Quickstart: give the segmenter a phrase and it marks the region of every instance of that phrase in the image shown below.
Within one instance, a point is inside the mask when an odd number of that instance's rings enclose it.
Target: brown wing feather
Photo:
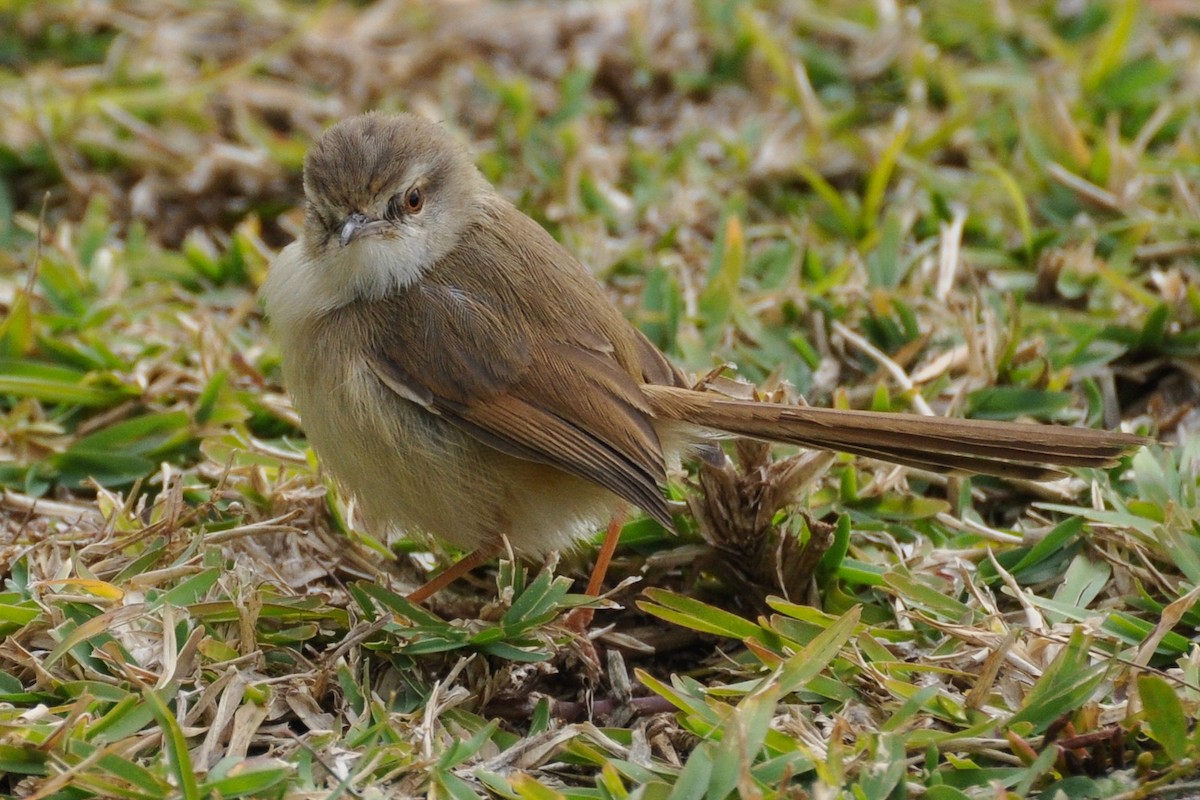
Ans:
[[[492,232],[531,222],[514,211],[512,216],[467,233],[477,239],[431,269],[420,282],[373,304],[372,313],[384,317],[375,329],[383,331],[370,364],[383,383],[407,399],[414,400],[491,447],[514,456],[550,465],[602,486],[640,507],[668,527],[672,518],[662,494],[665,472],[663,454],[641,388],[642,356],[625,322],[586,272],[540,228],[528,237],[499,236]],[[595,303],[587,308],[564,308],[543,302],[547,293]],[[488,265],[466,269],[456,261],[466,254],[488,259]],[[526,270],[501,267],[517,257],[526,261]],[[647,370],[665,376],[663,364],[650,363]]]

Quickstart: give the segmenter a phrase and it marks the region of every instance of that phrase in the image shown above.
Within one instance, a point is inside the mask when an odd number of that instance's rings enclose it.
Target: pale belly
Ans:
[[[310,441],[321,463],[357,500],[370,527],[379,533],[390,526],[410,534],[430,534],[465,550],[498,543],[505,535],[517,553],[534,558],[569,546],[594,533],[615,511],[620,501],[608,490],[545,465],[516,458],[484,445],[443,418],[389,391],[359,358],[337,358],[327,353],[285,362],[285,376]],[[307,372],[309,380],[298,380],[299,369]]]

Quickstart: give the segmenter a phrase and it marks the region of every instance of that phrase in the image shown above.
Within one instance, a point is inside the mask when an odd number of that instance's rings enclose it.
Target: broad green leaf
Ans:
[[[721,724],[721,719],[714,709],[709,706],[702,700],[692,696],[677,686],[670,686],[655,678],[643,670],[638,669],[635,674],[639,681],[652,691],[670,702],[682,711],[693,715],[712,725],[717,725]],[[681,680],[676,676],[675,681]]]
[[[563,599],[571,587],[571,579],[561,576],[555,578],[549,570],[543,570],[514,601],[500,623],[508,629],[523,629],[547,621],[553,617]]]
[[[446,769],[454,768],[477,754],[492,738],[496,732],[499,725],[498,721],[493,720],[482,727],[467,740],[457,739],[444,751],[439,760],[439,767]]]
[[[1082,533],[1084,522],[1080,517],[1070,517],[1054,527],[1051,531],[1033,545],[1018,563],[1009,568],[1010,572],[1017,576],[1036,565],[1052,554],[1059,551]]]
[[[907,605],[925,609],[951,622],[965,622],[972,619],[976,613],[970,607],[932,586],[905,572],[891,571],[883,576],[884,583],[891,588],[900,599]]]
[[[823,586],[836,576],[841,568],[849,549],[851,526],[850,517],[846,514],[840,514],[834,530],[831,543],[819,561],[814,571],[815,578],[819,586]]]
[[[473,789],[469,783],[451,772],[437,769],[433,774],[434,783],[442,789],[445,795],[455,800],[481,800],[484,796]],[[513,785],[517,790],[518,796],[532,800],[560,800],[563,795],[543,787],[531,778],[526,781],[520,780],[529,776],[518,774],[512,781]]]
[[[196,773],[193,767],[187,745],[178,721],[161,697],[158,692],[152,689],[145,689],[143,696],[162,729],[164,750],[167,754],[175,785],[185,800],[202,800]]]
[[[913,494],[898,494],[891,493],[884,495],[857,499],[846,504],[849,509],[878,518],[897,521],[908,521],[932,518],[951,509],[949,503],[941,499],[924,497]]]
[[[1171,761],[1177,764],[1189,756],[1191,741],[1188,736],[1189,722],[1175,686],[1159,676],[1151,673],[1141,673],[1137,679],[1138,691],[1141,698],[1146,725],[1150,737],[1160,744]]]
[[[715,759],[714,744],[706,741],[693,750],[678,777],[667,800],[699,800],[707,795],[712,776]]]
[[[1079,708],[1090,699],[1106,673],[1108,665],[1103,663],[1091,664],[1088,651],[1090,646],[1090,639],[1077,629],[1068,643],[1031,688],[1020,709],[1006,723],[1009,728],[1021,722],[1033,723],[1035,732],[1041,733],[1052,723],[1065,714]]]
[[[138,694],[130,693],[114,705],[102,716],[86,728],[86,737],[88,741],[97,743],[116,742],[130,737],[142,730],[154,720],[153,710]]]
[[[897,733],[881,733],[874,741],[874,757],[864,765],[864,770],[857,787],[866,798],[889,798],[904,779],[906,765],[905,760],[905,739]]]
[[[171,792],[171,786],[152,771],[114,752],[109,752],[100,756],[97,762],[98,766],[111,775],[130,785],[142,790],[147,798],[164,797]],[[149,719],[153,719],[153,713],[148,713]]]
[[[203,782],[199,788],[204,797],[234,798],[252,796],[262,796],[262,793],[282,783],[292,774],[293,770],[286,766],[251,766],[243,771],[235,769],[228,775],[216,780]]]
[[[193,433],[188,415],[183,411],[140,415],[109,426],[77,440],[66,451],[67,456],[75,453],[102,454],[123,454],[141,456],[154,459],[176,450],[193,439]]]
[[[0,358],[0,395],[10,395],[16,397],[30,397],[53,403],[94,407],[109,407],[137,394],[132,388],[110,385],[102,385],[94,381],[90,381],[87,373],[69,368],[25,360]]]
[[[1060,412],[1072,403],[1071,393],[1014,386],[994,386],[969,393],[967,397],[967,416],[972,418],[994,420],[1014,420],[1020,417],[1031,417],[1044,420],[1051,420]]]
[[[188,578],[158,597],[156,601],[150,604],[150,608],[157,608],[164,604],[168,604],[179,607],[187,607],[197,602],[208,593],[221,577],[222,571],[214,568],[204,570]]]
[[[1124,611],[1115,611],[1106,616],[1101,629],[1116,635],[1129,644],[1140,645],[1154,632],[1155,624],[1147,620],[1140,619]],[[1156,654],[1174,657],[1180,656],[1192,649],[1192,644],[1188,638],[1172,631],[1163,636],[1156,650]]]
[[[856,606],[839,618],[823,632],[814,638],[800,651],[786,660],[779,671],[778,682],[780,691],[784,694],[789,694],[802,688],[828,666],[839,653],[841,649],[854,633],[861,614],[861,606]]]
[[[15,775],[46,775],[50,754],[38,747],[7,744],[0,744],[0,773],[9,773]]]
[[[637,602],[638,607],[647,613],[678,625],[700,631],[742,640],[750,638],[759,640],[763,635],[763,628],[729,612],[690,598],[657,588],[648,588],[644,594],[650,600]]]

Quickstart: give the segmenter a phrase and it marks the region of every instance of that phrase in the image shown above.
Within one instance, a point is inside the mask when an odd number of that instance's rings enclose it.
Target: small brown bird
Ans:
[[[924,469],[1038,479],[1053,475],[1052,466],[1106,466],[1147,438],[1089,429],[800,407],[740,400],[691,389],[683,374],[619,312],[587,270],[549,234],[500,195],[474,167],[471,157],[438,125],[412,115],[367,114],[343,121],[327,131],[306,156],[304,175],[306,221],[302,238],[283,250],[271,268],[262,296],[282,350],[284,377],[317,455],[360,502],[369,523],[425,532],[473,552],[409,597],[417,602],[501,550],[505,536],[517,553],[535,558],[588,537],[627,500],[669,528],[673,520],[662,493],[668,461],[711,449],[715,435],[744,436],[866,456]],[[596,593],[619,530],[612,524],[589,590]]]

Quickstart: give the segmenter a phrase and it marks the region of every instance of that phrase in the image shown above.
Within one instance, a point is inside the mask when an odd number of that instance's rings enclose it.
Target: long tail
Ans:
[[[1140,436],[1086,428],[794,406],[732,399],[720,395],[667,386],[645,385],[644,390],[656,415],[743,436],[865,456],[932,471],[978,473],[1003,477],[1042,480],[1062,476],[1054,467],[1084,466],[1097,467],[1113,466],[1121,455],[1152,440]]]

